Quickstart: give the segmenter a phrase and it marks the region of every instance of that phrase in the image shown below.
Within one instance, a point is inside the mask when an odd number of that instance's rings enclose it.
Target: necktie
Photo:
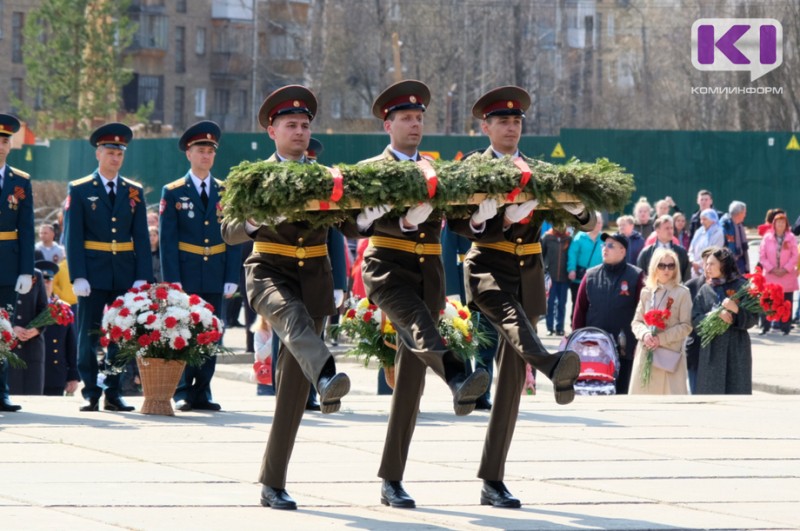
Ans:
[[[201,183],[201,192],[200,197],[203,204],[204,208],[208,208],[208,203],[209,197],[206,190],[206,182],[204,181],[202,182]]]
[[[115,203],[116,194],[115,193],[115,182],[113,181],[109,181],[108,184],[108,195],[112,205]]]

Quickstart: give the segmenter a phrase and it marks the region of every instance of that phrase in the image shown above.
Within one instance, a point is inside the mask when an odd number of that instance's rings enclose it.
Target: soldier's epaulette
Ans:
[[[465,160],[470,157],[485,153],[485,149],[478,148],[471,151],[465,154],[461,160]]]
[[[124,179],[129,185],[137,187],[143,189],[143,185],[140,182],[134,181],[128,178],[123,177],[122,179]]]
[[[81,185],[85,184],[94,180],[95,176],[96,175],[92,174],[76,180],[71,181],[69,184],[74,187],[75,186]]]
[[[185,178],[181,178],[176,180],[164,186],[169,190],[173,190],[182,186],[186,183]]]
[[[219,179],[214,178],[214,180],[218,186],[223,187],[224,189],[225,183],[225,182]]]
[[[382,154],[363,160],[359,162],[359,164],[363,164],[388,160],[394,160],[392,159],[386,159],[385,155],[382,152]]]
[[[26,172],[14,167],[9,166],[11,167],[10,168],[14,173],[16,175],[26,179],[30,179],[30,175]]]

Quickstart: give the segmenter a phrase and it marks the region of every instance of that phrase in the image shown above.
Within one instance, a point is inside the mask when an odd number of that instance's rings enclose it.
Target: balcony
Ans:
[[[136,33],[134,34],[130,50],[136,53],[144,52],[153,55],[161,56],[165,55],[168,47],[168,17],[162,14],[158,14],[141,12],[142,13],[131,13],[131,20],[138,25]]]
[[[211,55],[211,61],[210,70],[212,78],[219,79],[242,79],[249,78],[252,70],[252,58],[242,53],[228,52],[213,52]]]

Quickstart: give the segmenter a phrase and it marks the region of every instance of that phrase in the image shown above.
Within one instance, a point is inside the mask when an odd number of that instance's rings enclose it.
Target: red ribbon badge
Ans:
[[[331,175],[333,182],[333,188],[330,197],[330,202],[338,202],[343,197],[343,175],[338,167],[326,167]],[[319,200],[320,210],[330,210],[330,203],[324,200]]]
[[[427,186],[429,198],[433,198],[435,195],[438,183],[438,179],[435,170],[427,159],[421,159],[415,162],[422,172],[427,182]]]
[[[507,202],[514,202],[519,194],[529,181],[531,177],[531,171],[528,165],[521,157],[516,157],[513,161],[515,165],[521,172],[521,176],[519,186],[515,187],[507,196]]]

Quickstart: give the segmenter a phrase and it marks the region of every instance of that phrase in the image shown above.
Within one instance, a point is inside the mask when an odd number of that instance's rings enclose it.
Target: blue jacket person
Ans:
[[[29,174],[7,165],[6,160],[11,148],[11,135],[19,130],[20,122],[16,117],[6,114],[0,114],[0,254],[3,258],[3,265],[0,269],[0,306],[8,310],[11,315],[18,295],[23,295],[31,291],[34,268],[34,212],[33,199]],[[0,361],[0,411],[17,412],[21,407],[10,402],[8,387],[8,365]]]
[[[82,393],[87,402],[80,411],[97,411],[103,390],[97,383],[98,367],[97,350],[104,307],[132,287],[137,287],[151,280],[153,275],[144,193],[142,185],[119,175],[127,147],[133,136],[131,129],[120,123],[110,123],[100,127],[91,134],[90,142],[96,149],[98,168],[89,176],[70,182],[65,214],[67,255],[73,290],[78,297],[78,366],[83,385]],[[106,375],[104,409],[111,411],[130,411],[134,409],[123,401],[119,392],[119,373]],[[112,366],[117,350],[116,344],[110,344],[106,357],[106,366]]]
[[[236,292],[241,258],[240,246],[228,246],[222,239],[218,214],[218,206],[223,183],[210,174],[221,135],[220,127],[212,121],[202,121],[188,128],[177,143],[192,166],[185,176],[163,187],[160,206],[159,235],[161,268],[164,281],[181,285],[185,292],[198,295],[214,306],[215,314],[221,319],[223,296],[229,298]],[[193,409],[218,411],[221,407],[212,400],[210,384],[215,368],[216,358],[212,357],[199,367],[186,367],[175,393],[176,407],[183,412]]]

